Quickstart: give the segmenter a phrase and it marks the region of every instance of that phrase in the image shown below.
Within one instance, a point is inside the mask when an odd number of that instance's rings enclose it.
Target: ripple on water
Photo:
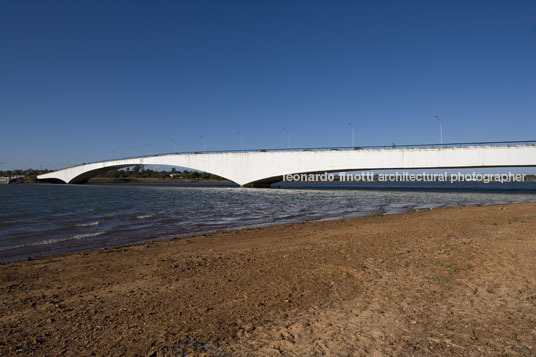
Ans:
[[[108,232],[106,231],[95,232],[82,234],[77,234],[69,237],[46,239],[46,240],[30,242],[28,243],[10,246],[0,247],[0,251],[3,251],[23,248],[28,247],[44,245],[51,245],[63,242],[69,241],[78,240],[100,236]]]

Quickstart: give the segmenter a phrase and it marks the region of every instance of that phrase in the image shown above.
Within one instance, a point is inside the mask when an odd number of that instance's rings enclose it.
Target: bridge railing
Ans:
[[[536,145],[536,140],[526,140],[522,141],[495,141],[459,143],[427,144],[407,144],[399,145],[395,144],[389,145],[358,146],[316,147],[277,148],[273,149],[251,149],[237,150],[201,151],[179,152],[173,152],[157,154],[150,154],[96,161],[76,165],[71,167],[108,161],[117,161],[141,158],[182,154],[202,154],[259,152],[275,152],[298,151],[337,151],[360,150],[378,150],[401,149],[438,148],[470,147],[489,146],[515,146]]]

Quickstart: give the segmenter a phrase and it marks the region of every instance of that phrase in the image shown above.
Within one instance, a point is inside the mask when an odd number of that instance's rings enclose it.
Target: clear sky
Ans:
[[[286,127],[291,132],[292,147],[351,146],[350,121],[357,130],[356,145],[439,143],[439,127],[433,116],[438,115],[443,124],[445,142],[536,140],[536,1],[163,1],[45,1],[5,0],[0,2],[0,169],[49,168],[54,169],[90,161],[153,153],[202,150],[205,136],[207,150],[240,149],[240,131],[245,149],[287,147]]]

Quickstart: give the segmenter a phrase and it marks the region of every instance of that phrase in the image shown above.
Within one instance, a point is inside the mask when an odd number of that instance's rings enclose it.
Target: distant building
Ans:
[[[8,184],[18,179],[26,177],[23,175],[14,175],[16,176],[4,177],[0,177],[0,184]]]

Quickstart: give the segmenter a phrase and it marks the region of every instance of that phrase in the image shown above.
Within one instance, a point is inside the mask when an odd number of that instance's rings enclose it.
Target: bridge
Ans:
[[[381,146],[286,149],[240,151],[175,153],[135,157],[88,163],[63,169],[37,176],[39,180],[53,182],[75,184],[85,183],[92,177],[110,170],[124,168],[137,165],[169,165],[207,172],[225,178],[242,186],[257,187],[268,187],[273,183],[281,181],[284,175],[290,174],[392,169],[427,169],[462,168],[511,167],[536,166],[536,141],[513,141],[509,142],[492,142]]]

